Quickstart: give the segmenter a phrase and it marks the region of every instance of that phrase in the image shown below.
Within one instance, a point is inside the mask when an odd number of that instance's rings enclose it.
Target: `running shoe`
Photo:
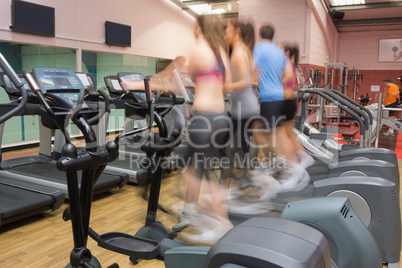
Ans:
[[[305,169],[304,167],[299,164],[295,163],[289,163],[289,164],[277,178],[280,184],[282,189],[281,192],[298,191],[299,191],[303,189],[309,184],[310,178],[309,174],[308,173]]]

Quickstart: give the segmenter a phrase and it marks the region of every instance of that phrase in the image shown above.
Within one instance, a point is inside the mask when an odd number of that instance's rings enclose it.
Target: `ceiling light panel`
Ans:
[[[365,4],[365,0],[331,0],[333,6],[351,5],[354,5]]]
[[[229,4],[223,5],[225,4],[218,5],[204,4],[201,4],[197,5],[189,5],[188,7],[198,14],[200,15],[207,14],[221,14],[231,10],[231,5]]]

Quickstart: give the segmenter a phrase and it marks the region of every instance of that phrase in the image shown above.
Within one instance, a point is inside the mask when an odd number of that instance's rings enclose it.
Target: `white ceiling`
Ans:
[[[332,0],[324,0],[329,12],[334,11],[344,12],[344,16],[342,20],[338,20],[334,19],[334,22],[339,32],[362,31],[367,31],[402,30],[402,0],[366,0],[364,5],[355,5],[335,6],[332,4]],[[238,10],[239,6],[238,1],[218,0],[183,0],[183,2],[179,0],[170,0],[194,16],[197,14],[189,8],[191,5],[202,4],[230,3],[232,10],[222,14],[222,18],[234,17],[238,17]]]
[[[193,5],[208,4],[215,5],[224,4],[228,4],[231,6],[231,10],[221,14],[223,18],[234,17],[238,17],[239,6],[238,1],[222,0],[170,0],[180,6],[183,10],[185,10],[192,15],[196,16],[197,15],[190,7]]]
[[[361,31],[386,30],[402,30],[402,0],[366,0],[365,4],[357,5],[333,6],[331,0],[325,0],[329,11],[334,10],[344,12],[344,18],[341,20],[333,20],[339,32]]]

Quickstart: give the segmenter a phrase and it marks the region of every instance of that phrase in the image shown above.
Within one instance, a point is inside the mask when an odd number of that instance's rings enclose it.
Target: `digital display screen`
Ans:
[[[106,36],[105,40],[106,44],[111,45],[122,46],[127,47],[131,47],[131,26],[129,25],[125,25],[108,21],[105,24],[106,32]]]
[[[35,34],[49,36],[55,36],[55,9],[51,7],[40,5],[24,1],[17,0],[13,0],[12,5],[12,30],[14,31]]]
[[[69,86],[70,84],[68,80],[69,79],[63,78],[54,78],[53,80],[55,85],[60,86]]]
[[[44,71],[45,76],[46,75],[48,75],[55,76],[53,75],[64,76],[69,76],[69,73],[65,72],[58,72]]]

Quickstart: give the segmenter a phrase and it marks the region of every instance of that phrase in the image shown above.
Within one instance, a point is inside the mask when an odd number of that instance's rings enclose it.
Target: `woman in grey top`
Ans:
[[[230,94],[231,104],[231,114],[233,126],[232,138],[236,149],[242,149],[243,155],[249,154],[250,145],[248,129],[253,127],[253,122],[260,114],[259,102],[252,86],[254,70],[252,53],[255,41],[253,25],[236,20],[229,20],[225,33],[225,40],[231,48],[230,63],[232,74],[232,83],[225,83],[225,93]],[[227,155],[232,158],[232,166],[227,169],[227,173],[223,175],[223,179],[230,177],[234,159],[240,159],[235,157],[235,154],[231,153]]]

